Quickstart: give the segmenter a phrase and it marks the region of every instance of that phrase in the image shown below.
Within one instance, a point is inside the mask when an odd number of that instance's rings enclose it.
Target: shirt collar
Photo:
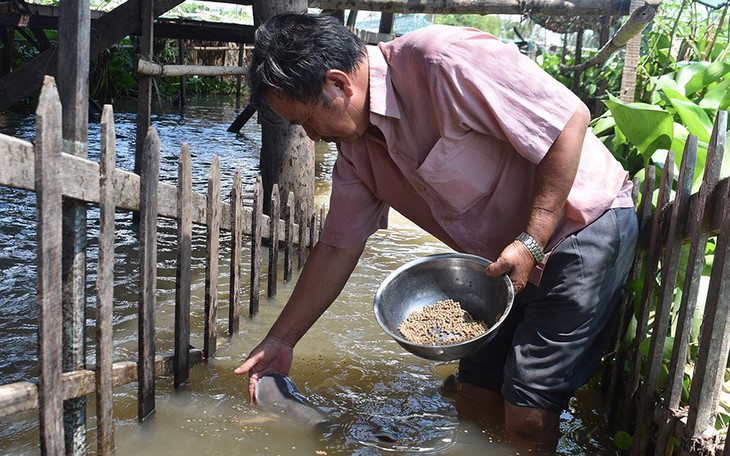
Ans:
[[[396,99],[395,92],[392,85],[388,66],[384,56],[381,50],[378,46],[367,46],[369,61],[369,85],[370,111],[376,114],[400,119],[400,111]]]

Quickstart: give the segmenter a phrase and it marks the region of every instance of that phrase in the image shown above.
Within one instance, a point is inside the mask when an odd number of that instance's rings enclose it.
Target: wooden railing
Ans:
[[[718,406],[728,360],[730,333],[730,187],[728,178],[719,181],[727,130],[727,112],[720,111],[717,116],[707,152],[702,183],[698,192],[691,194],[698,153],[698,139],[694,136],[688,136],[676,180],[674,152],[669,151],[663,166],[654,210],[652,210],[656,181],[656,167],[651,163],[646,169],[638,212],[640,224],[640,241],[629,282],[642,291],[637,301],[634,293],[627,293],[621,307],[609,386],[609,420],[615,427],[633,434],[632,455],[646,455],[653,446],[655,455],[682,454],[730,454],[730,445],[724,443],[723,433],[715,429]],[[715,244],[714,257],[704,309],[696,358],[689,359],[690,334],[697,307],[706,248],[712,236]],[[660,381],[665,345],[669,339],[673,341],[667,379]],[[681,401],[685,370],[692,370],[688,401]],[[636,328],[629,334],[630,346],[623,344],[633,314]],[[648,356],[642,355],[641,347],[648,338]],[[675,295],[681,291],[681,300],[677,307]]]
[[[284,253],[284,280],[291,280],[294,257],[298,256],[297,267],[301,267],[308,248],[315,243],[321,230],[322,211],[306,211],[303,205],[297,210],[292,193],[288,196],[281,221],[279,189],[273,185],[270,216],[262,214],[262,186],[260,177],[255,181],[253,208],[243,207],[241,172],[235,171],[231,203],[220,201],[220,172],[217,156],[213,162],[209,175],[207,196],[192,191],[190,150],[186,144],[181,147],[177,186],[159,182],[160,143],[155,129],[151,128],[145,140],[142,172],[138,175],[115,168],[115,131],[111,106],[104,107],[99,163],[62,153],[61,105],[53,78],[46,76],[37,111],[35,144],[0,134],[0,186],[36,191],[37,199],[39,346],[39,375],[37,380],[0,385],[0,417],[37,408],[40,412],[40,445],[42,454],[64,454],[63,401],[96,393],[97,415],[97,445],[99,454],[112,454],[114,450],[112,387],[138,381],[138,416],[142,420],[155,410],[155,377],[173,372],[176,387],[186,382],[192,365],[215,355],[218,317],[217,286],[220,230],[231,230],[231,246],[228,334],[239,329],[243,240],[248,236],[251,248],[249,316],[258,313],[262,267],[262,239],[269,239],[268,278],[267,295],[276,295],[280,246]],[[96,367],[62,373],[61,256],[61,202],[64,197],[100,206],[99,254],[97,280]],[[112,362],[112,318],[114,239],[114,216],[118,208],[139,213],[140,264],[139,353],[137,361]],[[174,351],[173,355],[159,356],[155,349],[155,317],[158,217],[176,219],[178,229]],[[205,328],[203,350],[190,348],[190,324],[192,237],[192,224],[206,226]]]

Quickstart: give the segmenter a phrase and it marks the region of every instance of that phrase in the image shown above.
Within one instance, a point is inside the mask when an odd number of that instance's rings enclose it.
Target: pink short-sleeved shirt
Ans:
[[[536,168],[581,102],[573,93],[520,53],[517,48],[479,30],[433,25],[407,34],[390,42],[368,47],[370,120],[383,136],[367,133],[351,144],[339,144],[339,153],[334,168],[330,207],[320,241],[335,246],[348,248],[364,241],[378,229],[387,227],[387,214],[390,206],[457,251],[472,253],[494,260],[525,228],[529,219]],[[587,132],[577,175],[553,235],[545,248],[548,252],[562,239],[590,223],[610,207],[632,207],[631,183],[621,165],[591,132]],[[530,280],[539,281],[541,266]]]

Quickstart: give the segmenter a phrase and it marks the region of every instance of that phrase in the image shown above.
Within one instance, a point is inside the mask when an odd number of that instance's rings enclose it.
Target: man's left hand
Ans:
[[[486,268],[487,275],[495,277],[502,275],[507,274],[512,282],[515,294],[521,292],[525,287],[531,271],[536,265],[534,257],[522,242],[515,240],[504,249],[497,260],[492,264]]]

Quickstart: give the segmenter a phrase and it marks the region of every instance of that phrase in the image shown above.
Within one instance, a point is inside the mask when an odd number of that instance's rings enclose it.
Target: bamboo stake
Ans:
[[[284,281],[288,282],[292,276],[292,257],[294,253],[293,249],[294,247],[293,239],[294,233],[294,211],[295,205],[293,192],[289,192],[284,213],[286,218],[285,235],[286,244],[284,258]]]
[[[239,76],[246,75],[248,71],[247,68],[238,66],[210,66],[188,65],[163,65],[141,58],[137,61],[137,73],[147,76],[176,77],[181,76]]]

